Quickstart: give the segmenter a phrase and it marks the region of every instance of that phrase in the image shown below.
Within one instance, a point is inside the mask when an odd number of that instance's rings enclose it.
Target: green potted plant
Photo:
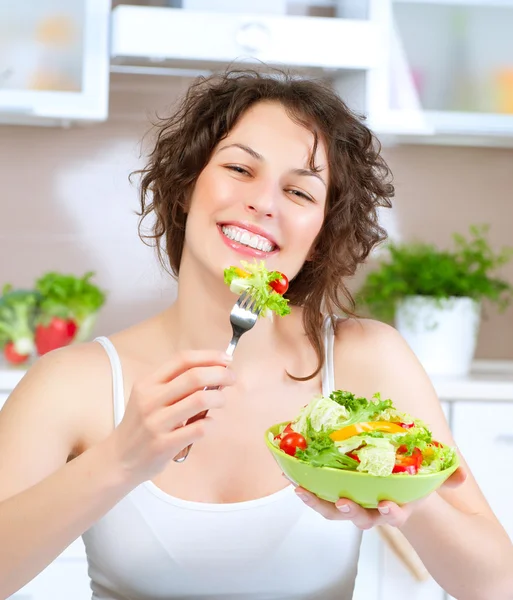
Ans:
[[[453,233],[454,249],[442,250],[432,244],[420,242],[406,243],[388,243],[386,247],[387,257],[379,262],[378,267],[367,275],[357,295],[357,304],[378,319],[394,324],[416,354],[428,373],[432,375],[464,375],[469,372],[475,351],[481,316],[482,301],[486,299],[503,311],[513,299],[513,286],[496,275],[496,271],[513,257],[513,248],[506,247],[496,252],[490,247],[487,237],[489,226],[483,225],[470,227],[470,237]]]

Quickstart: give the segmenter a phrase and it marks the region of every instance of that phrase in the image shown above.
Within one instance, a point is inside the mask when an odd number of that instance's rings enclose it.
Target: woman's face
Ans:
[[[327,157],[324,144],[319,140],[314,163],[319,170],[314,173],[309,166],[314,140],[313,133],[292,121],[280,103],[262,102],[255,105],[246,112],[226,138],[217,145],[210,160],[198,178],[192,195],[187,223],[183,260],[192,260],[217,275],[226,267],[239,265],[241,261],[265,260],[267,268],[283,272],[290,280],[296,275],[309,255],[314,241],[322,226],[327,194],[328,176]]]

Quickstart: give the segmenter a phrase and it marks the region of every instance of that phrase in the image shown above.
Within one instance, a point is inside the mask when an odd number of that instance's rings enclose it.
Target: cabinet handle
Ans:
[[[236,34],[236,41],[245,51],[252,52],[261,52],[267,48],[271,39],[271,33],[268,28],[264,24],[256,22],[249,22],[240,27]]]
[[[510,444],[513,445],[513,434],[501,434],[497,436],[496,435],[495,441],[498,443]]]

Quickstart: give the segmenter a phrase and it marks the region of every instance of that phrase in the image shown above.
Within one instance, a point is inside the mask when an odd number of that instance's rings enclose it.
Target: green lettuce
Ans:
[[[342,406],[330,399],[322,396],[316,396],[309,404],[302,408],[297,419],[291,425],[294,430],[300,433],[305,437],[308,432],[308,428],[311,427],[313,431],[319,433],[325,431],[329,433],[341,427],[347,421],[348,415],[348,411]]]
[[[420,474],[436,473],[450,467],[456,461],[456,451],[454,447],[442,445],[444,446],[431,446],[429,452],[423,453],[423,461],[419,470]]]
[[[386,476],[391,475],[395,465],[396,455],[396,449],[389,439],[385,438],[379,438],[371,437],[367,440],[367,444],[360,449],[355,451],[356,454],[360,460],[358,467],[359,471],[368,473],[377,476]]]
[[[81,278],[71,275],[66,275],[55,272],[48,272],[36,281],[36,290],[41,294],[40,313],[37,321],[45,326],[55,317],[74,320],[78,327],[76,341],[81,341],[89,335],[97,313],[104,303],[106,298],[106,294],[90,281],[95,272],[88,272]]]
[[[284,316],[290,313],[289,301],[270,287],[270,282],[280,279],[283,275],[277,271],[268,271],[265,267],[264,261],[250,263],[246,261],[241,261],[242,268],[238,267],[232,266],[224,270],[224,282],[228,285],[233,293],[239,295],[248,289],[256,300],[258,305],[262,308],[260,315],[261,317],[268,316],[273,313],[279,316]],[[241,276],[241,269],[250,275],[246,277]]]
[[[296,458],[307,462],[316,467],[327,467],[344,469],[349,470],[356,470],[359,464],[356,460],[340,452],[327,434],[314,432],[310,427],[304,436],[307,442],[307,446],[306,450],[296,449]],[[310,437],[312,433],[315,437]]]
[[[371,400],[361,397],[356,397],[353,393],[346,391],[338,390],[330,393],[330,399],[337,403],[347,411],[348,416],[345,422],[341,424],[341,427],[356,423],[377,420],[375,416],[393,407],[391,399],[381,400],[380,394],[376,393]]]

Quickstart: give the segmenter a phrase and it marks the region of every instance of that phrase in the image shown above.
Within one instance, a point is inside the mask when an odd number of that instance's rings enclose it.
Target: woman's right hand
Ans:
[[[124,472],[137,481],[144,481],[150,479],[163,470],[167,463],[183,449],[205,436],[210,428],[212,419],[208,416],[183,426],[188,419],[203,411],[222,407],[225,401],[222,388],[232,385],[235,381],[233,371],[227,367],[232,360],[220,351],[206,350],[202,351],[185,351],[178,353],[168,362],[152,374],[134,383],[124,416],[118,427],[113,431],[111,439],[114,443],[116,458],[120,463]],[[221,390],[204,390],[205,387],[221,387]]]

